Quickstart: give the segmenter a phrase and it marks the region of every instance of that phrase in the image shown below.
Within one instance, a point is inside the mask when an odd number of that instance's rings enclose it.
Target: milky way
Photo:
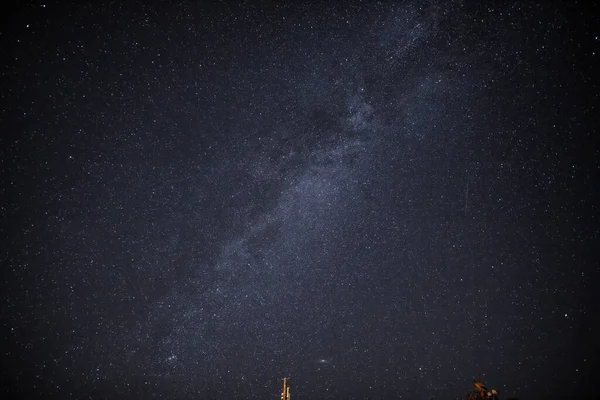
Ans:
[[[457,2],[353,2],[336,5],[288,5],[246,2],[240,5],[110,3],[104,6],[31,3],[11,9],[0,40],[5,49],[2,64],[2,264],[4,268],[2,314],[3,393],[9,398],[277,398],[281,377],[289,376],[293,395],[305,399],[451,398],[463,395],[478,378],[509,395],[533,398],[591,393],[582,385],[597,367],[598,297],[591,283],[599,276],[592,243],[597,242],[599,153],[590,143],[597,121],[597,52],[596,9],[512,2],[499,6]]]

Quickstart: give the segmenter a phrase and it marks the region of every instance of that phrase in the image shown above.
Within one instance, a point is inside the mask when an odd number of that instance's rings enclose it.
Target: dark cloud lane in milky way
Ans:
[[[493,6],[470,2],[349,2],[325,5],[246,2],[239,4],[109,2],[103,5],[32,2],[9,8],[0,31],[1,113],[0,119],[2,310],[2,394],[8,398],[276,398],[282,376],[291,377],[292,396],[309,399],[455,398],[464,394],[476,378],[519,398],[564,398],[592,394],[586,383],[598,368],[597,256],[600,156],[593,140],[598,120],[598,51],[597,6],[516,2]]]

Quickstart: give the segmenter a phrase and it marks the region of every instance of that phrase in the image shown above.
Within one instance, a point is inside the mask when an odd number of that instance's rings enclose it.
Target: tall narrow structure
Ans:
[[[287,378],[283,378],[283,387],[281,395],[281,400],[290,400],[290,389],[287,382]]]

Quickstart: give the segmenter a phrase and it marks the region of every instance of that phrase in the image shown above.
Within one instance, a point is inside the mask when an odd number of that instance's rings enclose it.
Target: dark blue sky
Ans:
[[[4,12],[1,31],[0,212],[2,398],[118,399],[277,399],[281,377],[289,376],[293,399],[454,398],[465,394],[476,377],[505,394],[527,399],[594,395],[590,382],[600,367],[598,269],[600,154],[598,147],[598,10],[577,3],[507,2],[499,7],[476,2],[341,2],[328,5],[248,1],[235,5],[201,2],[148,2],[114,1],[104,4],[32,1]]]

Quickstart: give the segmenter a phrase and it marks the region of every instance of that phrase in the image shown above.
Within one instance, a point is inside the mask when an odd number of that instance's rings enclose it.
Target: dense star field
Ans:
[[[387,2],[212,2],[35,2],[17,3],[2,13],[0,68],[1,346],[0,397],[8,399],[278,399],[282,376],[290,377],[292,399],[433,399],[464,396],[475,378],[520,399],[567,398],[575,393],[594,397],[596,389],[590,382],[600,368],[600,304],[597,248],[600,243],[600,152],[594,144],[599,131],[599,9],[574,2]]]

